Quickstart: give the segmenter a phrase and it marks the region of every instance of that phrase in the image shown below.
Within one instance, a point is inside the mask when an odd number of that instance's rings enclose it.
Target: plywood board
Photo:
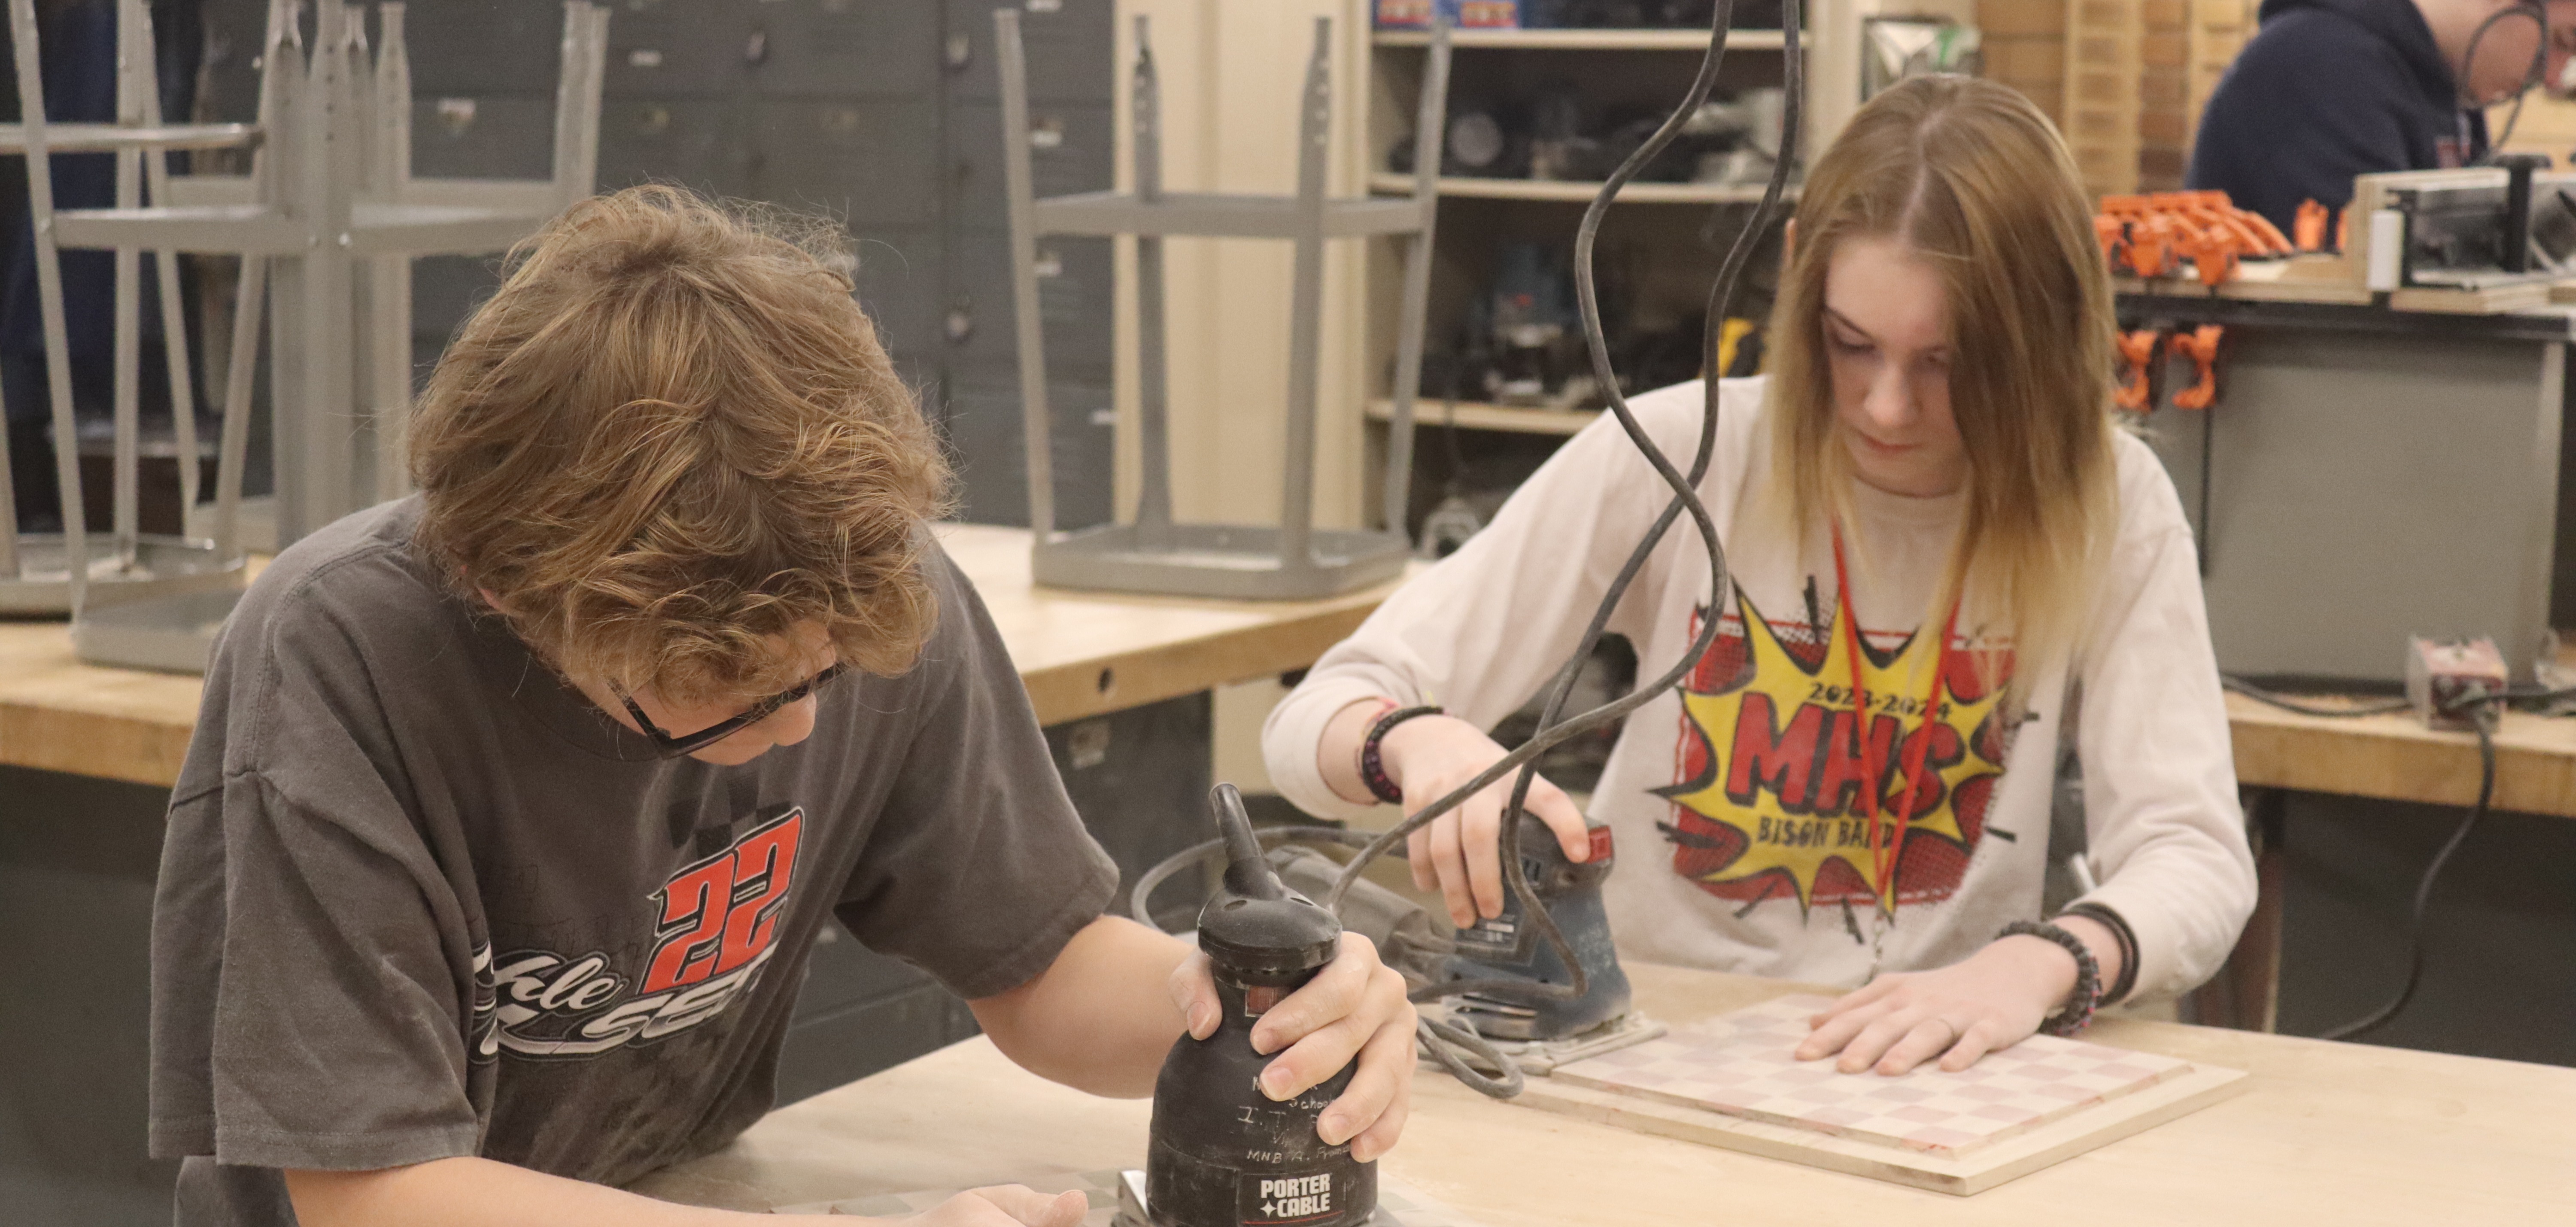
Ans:
[[[1788,1054],[1823,998],[1790,997],[1696,1024],[1655,1042],[1573,1064],[1531,1084],[1517,1102],[1654,1133],[1958,1195],[1972,1194],[2218,1101],[2245,1089],[2243,1073],[2162,1056],[2038,1036],[1958,1074],[1919,1070],[1900,1077],[1837,1074],[1826,1062],[1795,1063]]]
[[[2251,301],[2303,302],[2369,306],[2376,296],[2364,286],[2348,280],[2328,279],[2301,267],[2303,260],[2285,263],[2260,264],[2250,263],[2240,266],[2240,276],[2221,284],[2214,293],[2195,279],[2183,278],[2144,279],[2115,275],[2113,283],[2116,294],[2152,294],[2175,297],[2211,297]]]
[[[2409,288],[2391,292],[2389,303],[2391,309],[2454,314],[2495,314],[2536,310],[2549,305],[2553,286],[2543,281],[2478,290],[2439,288]]]
[[[1560,1067],[1553,1076],[1578,1085],[1906,1149],[1957,1157],[2189,1072],[2189,1062],[2038,1034],[1956,1073],[1927,1067],[1896,1077],[1838,1072],[1829,1060],[1797,1061],[1793,1050],[1810,1033],[1809,1018],[1832,1005],[1828,997],[1790,996],[1676,1029],[1667,1036]]]

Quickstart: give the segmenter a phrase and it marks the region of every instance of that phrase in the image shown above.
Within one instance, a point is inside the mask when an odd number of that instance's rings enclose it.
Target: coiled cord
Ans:
[[[1714,643],[1731,583],[1723,544],[1697,489],[1713,459],[1722,399],[1717,361],[1723,326],[1750,260],[1773,223],[1799,150],[1803,107],[1802,0],[1783,0],[1781,11],[1784,104],[1778,152],[1759,205],[1730,248],[1711,291],[1703,340],[1704,400],[1700,438],[1687,474],[1677,468],[1636,418],[1619,386],[1601,319],[1594,267],[1598,230],[1621,189],[1674,140],[1708,99],[1721,73],[1735,0],[1716,0],[1709,43],[1685,100],[1609,177],[1587,207],[1577,230],[1573,268],[1582,333],[1593,372],[1615,420],[1674,495],[1634,549],[1594,612],[1578,646],[1554,676],[1535,734],[1471,780],[1418,810],[1383,834],[1367,839],[1339,828],[1274,828],[1293,836],[1362,844],[1321,903],[1335,913],[1368,866],[1420,829],[1506,776],[1518,771],[1499,829],[1501,869],[1524,918],[1572,971],[1571,984],[1545,985],[1500,978],[1435,984],[1424,991],[1434,997],[1474,992],[1573,1000],[1589,990],[1589,975],[1569,942],[1537,897],[1520,859],[1519,825],[1541,756],[1558,745],[1620,719],[1678,685]],[[1676,521],[1687,512],[1706,551],[1710,570],[1709,615],[1675,666],[1620,699],[1560,720],[1574,685],[1625,593]],[[1518,1094],[1526,1079],[1516,1063],[1471,1029],[1424,1017],[1416,1032],[1433,1058],[1477,1091],[1502,1099]],[[1144,904],[1154,888],[1217,845],[1210,843],[1171,857],[1139,879],[1129,905],[1136,918],[1153,924]],[[1467,1064],[1469,1054],[1501,1071],[1491,1077]]]

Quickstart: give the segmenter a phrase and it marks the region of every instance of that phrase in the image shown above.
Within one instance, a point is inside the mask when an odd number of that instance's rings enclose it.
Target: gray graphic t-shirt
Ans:
[[[940,551],[924,560],[941,619],[917,667],[897,678],[849,674],[822,691],[813,735],[736,768],[665,760],[550,674],[503,624],[450,595],[411,547],[416,498],[350,516],[290,548],[259,578],[222,636],[169,819],[154,918],[151,1143],[156,1157],[182,1157],[180,1224],[291,1223],[279,1168],[365,1170],[470,1154],[608,1184],[720,1147],[770,1107],[777,1058],[811,942],[833,915],[869,947],[920,967],[962,997],[990,996],[1028,981],[1109,901],[1117,872],[1072,812],[1005,648],[971,587]]]

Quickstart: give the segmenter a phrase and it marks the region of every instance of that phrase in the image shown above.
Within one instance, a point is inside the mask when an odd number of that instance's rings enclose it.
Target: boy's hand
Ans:
[[[1262,1054],[1279,1053],[1261,1074],[1260,1089],[1273,1100],[1286,1100],[1332,1076],[1356,1058],[1358,1067],[1345,1092],[1320,1117],[1317,1134],[1329,1145],[1349,1141],[1353,1158],[1366,1163],[1392,1149],[1408,1115],[1417,1018],[1400,975],[1381,963],[1368,937],[1345,932],[1340,953],[1308,983],[1263,1015],[1252,1031],[1253,1048]],[[1173,972],[1170,990],[1193,1038],[1205,1039],[1221,1025],[1221,1009],[1205,953],[1194,952]]]
[[[1078,1191],[1069,1191],[1050,1197],[1017,1185],[985,1187],[958,1194],[929,1211],[896,1221],[930,1227],[1079,1227],[1088,1212],[1088,1202]]]

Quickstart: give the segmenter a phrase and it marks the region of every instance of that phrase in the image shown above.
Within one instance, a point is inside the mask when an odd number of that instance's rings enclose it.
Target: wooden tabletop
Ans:
[[[2000,1227],[2318,1223],[2404,1225],[2561,1221],[2575,1200],[2576,1070],[2161,1023],[2103,1019],[2088,1039],[2250,1071],[2249,1092],[1975,1196],[1957,1197],[1681,1142],[1484,1099],[1436,1071],[1417,1075],[1412,1121],[1386,1170],[1492,1227],[1584,1225],[1703,1227],[1711,1222]],[[1020,1072],[979,1037],[771,1114],[725,1151],[648,1177],[637,1189],[667,1199],[753,1210],[885,1193],[979,1185],[1141,1164],[1150,1109],[1146,1102],[1098,1100]],[[1781,982],[1630,964],[1640,1005],[1655,1017],[1678,1023],[1799,989]]]
[[[2473,804],[2481,778],[2477,742],[2473,733],[2432,731],[2408,714],[2329,718],[2297,714],[2231,692],[2227,697],[2238,779],[2242,784],[2459,806]],[[2576,718],[2508,712],[2496,732],[2497,770],[2494,808],[2576,819]]]
[[[953,524],[940,530],[946,546],[978,587],[1008,645],[1043,724],[1060,723],[1306,666],[1357,627],[1393,588],[1392,584],[1315,602],[1230,602],[1040,589],[1032,582],[1026,530]],[[0,623],[0,763],[164,785],[175,781],[201,697],[196,677],[93,667],[78,662],[61,623]],[[2334,719],[2297,715],[2233,694],[2228,696],[2238,775],[2243,784],[2451,805],[2473,802],[2479,778],[2475,738],[2467,733],[2432,732],[2404,715]],[[2512,713],[2501,724],[2495,804],[2500,809],[2576,818],[2576,719]]]
[[[939,535],[988,605],[1043,724],[1056,724],[1303,667],[1351,632],[1392,590],[1392,584],[1313,602],[1209,601],[1037,588],[1032,582],[1028,531],[988,526],[945,525]],[[91,666],[77,661],[64,623],[0,621],[0,763],[167,786],[175,782],[200,703],[203,682],[197,677]]]

